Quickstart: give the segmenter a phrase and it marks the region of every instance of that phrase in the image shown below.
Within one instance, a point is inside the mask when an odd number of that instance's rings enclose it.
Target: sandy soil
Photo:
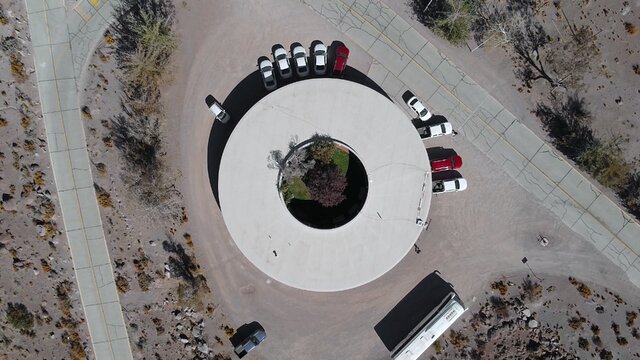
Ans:
[[[189,210],[183,207],[176,213],[161,217],[149,215],[155,210],[145,207],[121,179],[121,157],[114,145],[110,133],[111,121],[119,113],[121,88],[113,54],[112,42],[107,33],[90,59],[88,68],[82,79],[80,98],[95,182],[98,193],[107,194],[108,201],[101,202],[101,214],[111,257],[114,263],[115,276],[135,358],[175,359],[188,358],[204,358],[227,359],[233,349],[227,338],[235,331],[229,326],[205,281],[196,291],[191,291],[184,278],[177,278],[169,268],[170,258],[184,258],[193,263],[193,276],[204,278],[199,269],[198,258],[194,255],[193,242],[202,240],[193,237],[189,218]],[[167,175],[180,182],[180,171],[168,170]],[[172,201],[183,202],[178,191]],[[183,248],[184,252],[172,250],[170,244]],[[169,169],[177,169],[171,163]]]
[[[2,194],[0,211],[0,358],[5,359],[84,359],[92,351],[76,284],[67,240],[62,232],[62,220],[45,140],[45,130],[40,108],[24,2],[2,0],[0,14],[0,111],[0,190]],[[22,318],[23,328],[16,328],[15,318],[7,312],[11,304],[22,304],[27,307]],[[16,73],[11,71],[11,61],[15,64]]]
[[[589,26],[597,36],[597,42],[601,52],[594,63],[593,71],[585,76],[584,81],[585,85],[581,94],[586,100],[593,115],[593,127],[600,137],[608,138],[611,133],[621,135],[628,139],[624,149],[627,158],[630,162],[640,154],[640,78],[634,71],[633,66],[639,63],[638,56],[640,52],[640,32],[631,35],[625,31],[624,23],[628,22],[640,27],[640,2],[620,0],[608,1],[579,0],[571,1],[557,1],[560,5],[558,9],[554,8],[552,1],[547,1],[543,11],[544,17],[543,25],[548,34],[556,39],[568,39],[570,32],[568,22],[577,27]],[[539,121],[531,112],[539,101],[546,99],[550,88],[542,82],[537,83],[530,93],[515,91],[521,87],[521,82],[514,77],[512,63],[503,49],[488,46],[469,52],[478,45],[470,39],[468,46],[454,47],[445,40],[435,35],[424,26],[415,20],[407,0],[399,1],[382,0],[385,4],[393,9],[439,49],[444,54],[451,59],[541,138],[546,139],[546,134]]]
[[[549,276],[527,272],[518,272],[503,275],[484,286],[484,292],[468,306],[468,310],[458,322],[430,348],[423,358],[440,359],[539,359],[543,358],[584,359],[590,358],[611,359],[640,359],[640,325],[637,319],[640,310],[637,298],[627,298],[605,287],[580,281],[570,277]]]

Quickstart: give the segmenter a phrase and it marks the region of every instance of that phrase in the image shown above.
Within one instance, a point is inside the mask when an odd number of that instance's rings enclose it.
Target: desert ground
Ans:
[[[41,116],[26,14],[23,1],[1,1],[0,6],[0,110],[0,188],[2,194],[0,209],[0,356],[4,359],[84,359],[92,353],[88,340],[89,335],[84,319],[67,241],[62,232],[63,226],[45,138],[45,131]]]
[[[277,43],[343,40],[349,46],[349,39],[295,0],[193,2],[176,3],[176,29],[180,42],[173,63],[171,80],[163,90],[163,102],[168,121],[162,125],[163,157],[176,190],[172,198],[178,211],[168,217],[157,217],[153,209],[146,209],[122,181],[121,160],[109,134],[113,118],[120,113],[120,84],[113,56],[113,37],[106,32],[79,84],[88,145],[103,220],[134,356],[138,359],[233,358],[230,337],[240,325],[258,320],[267,330],[268,340],[246,358],[257,359],[389,359],[389,355],[372,328],[421,279],[436,269],[454,285],[470,310],[421,358],[539,358],[547,351],[573,358],[632,358],[640,352],[636,315],[640,310],[640,290],[632,285],[617,266],[565,226],[497,166],[462,137],[442,139],[427,145],[454,148],[465,159],[464,174],[474,187],[465,193],[434,197],[430,212],[431,224],[416,243],[420,251],[410,252],[401,263],[382,277],[362,287],[338,293],[314,293],[290,288],[268,278],[244,258],[229,236],[210,187],[207,164],[207,149],[213,120],[202,99],[210,93],[223,100],[241,80],[256,70],[256,59]],[[44,359],[92,356],[64,236],[48,160],[29,49],[23,3],[1,0],[8,24],[0,25],[3,43],[16,27],[27,77],[21,84],[9,71],[8,55],[2,57],[2,115],[1,171],[3,196],[0,287],[3,357]],[[513,74],[500,68],[497,50],[469,54],[468,50],[449,47],[424,29],[425,36],[464,67],[477,81],[505,86],[487,86],[503,103],[512,105],[515,115],[528,114],[530,102],[513,91]],[[33,315],[33,328],[20,330],[9,323],[8,303],[22,302]],[[350,65],[366,74],[373,59],[364,51],[353,45]],[[196,281],[189,280],[172,266],[178,258]],[[617,109],[632,107],[634,97],[621,93],[625,100]],[[550,245],[542,248],[536,240],[540,233],[550,238]],[[535,119],[520,117],[540,135]],[[521,287],[526,278],[540,286]],[[62,341],[65,351],[51,354],[51,349],[59,349]],[[531,270],[520,260],[526,256]],[[259,82],[252,91],[262,91]]]

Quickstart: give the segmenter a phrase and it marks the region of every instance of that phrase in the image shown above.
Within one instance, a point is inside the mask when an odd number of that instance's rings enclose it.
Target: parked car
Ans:
[[[335,54],[335,59],[333,71],[333,75],[341,75],[346,68],[347,63],[349,54],[349,50],[345,45],[341,45],[337,47]]]
[[[259,329],[254,330],[251,334],[241,341],[239,345],[235,347],[234,351],[238,355],[252,351],[252,350],[266,339],[266,333],[262,327],[257,328]]]
[[[432,172],[437,172],[451,170],[459,169],[462,165],[462,158],[458,155],[453,155],[453,156],[443,159],[432,160],[430,163]]]
[[[409,106],[418,114],[419,118],[423,121],[425,121],[432,117],[432,113],[426,109],[426,108],[418,98],[414,95],[412,96],[411,96],[407,102],[408,106]]]
[[[307,63],[307,55],[305,50],[302,46],[298,45],[293,48],[292,55],[298,76],[303,77],[307,76],[309,73],[309,69]]]
[[[449,135],[453,133],[453,129],[451,124],[446,120],[440,123],[420,128],[417,129],[422,139],[423,138],[432,138],[441,136],[445,135]]]
[[[215,119],[219,120],[222,123],[227,123],[230,119],[230,115],[223,109],[221,105],[212,95],[208,95],[205,99],[206,104],[214,115]]]
[[[316,75],[323,75],[326,73],[327,53],[327,49],[325,45],[321,42],[314,45],[313,50],[313,57],[314,71]]]
[[[275,49],[273,53],[274,58],[281,77],[284,79],[292,77],[292,72],[286,50],[279,44]]]
[[[277,83],[275,75],[273,71],[273,67],[271,61],[265,57],[261,57],[259,60],[259,68],[264,86],[266,90],[270,91],[277,88]]]
[[[458,179],[441,180],[433,181],[432,186],[432,193],[438,193],[455,192],[464,191],[467,187],[467,181],[463,178],[456,178]]]

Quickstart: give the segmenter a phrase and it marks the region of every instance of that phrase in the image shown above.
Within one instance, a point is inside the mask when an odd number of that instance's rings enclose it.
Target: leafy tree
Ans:
[[[627,180],[631,169],[631,164],[625,161],[623,153],[620,147],[621,137],[614,137],[605,142],[597,141],[589,148],[578,157],[578,163],[581,168],[588,172],[599,182],[603,185],[616,190],[621,189]]]
[[[29,330],[33,328],[34,322],[34,318],[33,314],[29,311],[25,305],[20,303],[13,303],[9,302],[7,306],[6,313],[8,322],[15,328],[21,330]]]
[[[626,208],[628,209],[630,213],[637,217],[640,217],[640,171],[635,171],[628,174],[626,181],[623,183],[618,192],[618,194]]]
[[[309,148],[309,152],[312,158],[324,164],[330,164],[332,161],[333,152],[335,151],[335,145],[332,141],[328,140],[321,140],[313,143]]]
[[[303,180],[314,200],[318,201],[323,207],[330,207],[338,205],[346,198],[343,193],[347,186],[347,181],[346,176],[342,175],[338,167],[334,164],[318,164],[306,174]]]

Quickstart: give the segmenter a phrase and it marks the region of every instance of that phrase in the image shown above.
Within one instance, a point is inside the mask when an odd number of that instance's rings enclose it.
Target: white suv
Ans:
[[[265,57],[261,57],[259,60],[259,68],[263,82],[264,86],[266,90],[271,91],[277,88],[277,83],[273,69],[271,61]]]
[[[221,105],[212,95],[208,95],[205,100],[206,103],[210,110],[214,115],[216,119],[222,123],[227,123],[230,119],[230,115],[223,109]]]
[[[292,72],[286,50],[279,44],[275,49],[273,53],[274,59],[280,74],[283,79],[289,78],[292,76]]]
[[[298,45],[293,48],[292,55],[296,67],[296,71],[299,77],[306,77],[309,73],[309,69],[307,63],[307,58],[305,49],[302,46]]]
[[[432,186],[432,193],[436,193],[457,192],[466,190],[467,186],[467,181],[463,178],[456,178],[458,179],[441,180],[433,181]]]

